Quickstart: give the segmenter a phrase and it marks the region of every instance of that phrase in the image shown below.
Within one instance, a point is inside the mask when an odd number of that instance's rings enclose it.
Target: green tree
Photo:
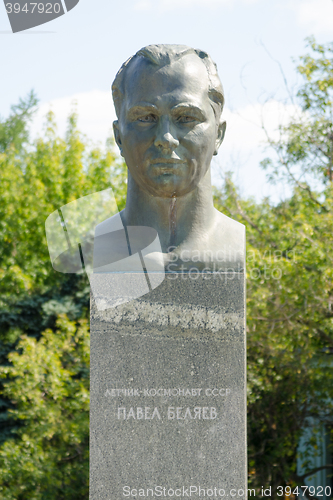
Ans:
[[[0,369],[0,376],[7,381],[4,386],[4,395],[14,402],[15,409],[10,410],[11,415],[23,424],[0,449],[1,476],[0,486],[1,498],[5,500],[52,500],[77,500],[88,497],[89,436],[89,332],[87,320],[81,320],[76,324],[63,315],[58,318],[56,331],[46,330],[38,341],[34,338],[23,335],[15,351],[10,353],[8,357],[11,365]]]
[[[0,311],[0,361],[4,384],[0,401],[0,484],[1,498],[11,499],[88,498],[88,390],[87,322],[89,314],[89,284],[85,275],[67,275],[55,272],[51,265],[45,235],[45,221],[49,214],[63,205],[88,194],[112,187],[120,210],[124,207],[126,190],[125,164],[116,157],[112,140],[108,140],[104,148],[94,146],[77,129],[75,112],[69,116],[65,139],[58,137],[53,114],[48,112],[43,135],[33,142],[29,137],[29,125],[37,103],[36,97],[31,92],[28,97],[12,107],[10,117],[0,121],[0,279],[1,288]]]
[[[26,109],[25,114],[20,113],[17,117],[17,109],[13,106],[13,116],[3,123],[2,130],[11,129],[12,121],[15,125],[12,142],[6,146],[6,150],[0,157],[0,173],[1,177],[0,194],[1,203],[0,207],[0,276],[3,296],[29,294],[31,290],[45,290],[56,283],[63,282],[66,278],[54,273],[50,265],[45,236],[45,221],[49,214],[64,205],[83,196],[112,186],[116,194],[119,209],[123,208],[126,190],[125,173],[124,164],[116,158],[112,141],[108,141],[104,150],[96,147],[89,149],[87,140],[78,132],[76,124],[77,118],[74,112],[69,118],[66,138],[62,139],[57,136],[54,118],[51,112],[47,116],[45,136],[30,144],[26,143],[25,148],[21,143],[21,137],[27,138],[27,122],[31,115],[30,106],[35,103],[30,97],[25,103],[21,102],[20,108]],[[11,133],[2,132],[5,137],[11,137]],[[17,128],[19,139],[14,135]],[[17,125],[18,120],[22,121],[21,126]]]
[[[247,247],[248,284],[247,313],[248,333],[248,420],[250,484],[259,488],[263,485],[272,485],[272,495],[277,498],[276,486],[304,484],[304,479],[314,473],[311,457],[316,452],[311,441],[302,457],[305,473],[297,476],[297,455],[300,438],[306,429],[310,427],[314,436],[313,421],[319,427],[325,424],[329,430],[333,425],[333,375],[332,364],[333,342],[333,190],[332,176],[333,142],[332,129],[333,45],[321,46],[310,39],[312,54],[302,57],[298,70],[306,79],[299,92],[298,101],[302,109],[287,126],[280,128],[280,141],[270,141],[273,159],[266,159],[263,163],[273,182],[289,182],[292,192],[291,196],[275,205],[266,200],[258,204],[251,200],[241,200],[229,177],[222,193],[216,193],[216,202],[221,209],[247,225]],[[329,471],[333,465],[328,463],[324,466]]]
[[[0,118],[0,155],[3,155],[11,151],[18,155],[22,152],[24,146],[29,140],[29,135],[27,126],[37,108],[38,99],[32,90],[28,95],[26,99],[20,99],[18,104],[11,106],[11,113],[5,121]]]

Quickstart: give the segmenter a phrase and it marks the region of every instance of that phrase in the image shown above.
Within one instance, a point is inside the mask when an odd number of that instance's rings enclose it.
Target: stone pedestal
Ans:
[[[246,448],[246,369],[244,273],[227,273],[167,274],[161,285],[139,298],[115,307],[98,310],[93,295],[91,304],[91,441],[90,500],[120,500],[124,498],[157,497],[200,498],[204,497],[245,499],[247,471]],[[101,296],[108,286],[108,274],[104,273],[93,277],[95,289]],[[140,287],[140,278],[133,273],[131,277],[133,286]],[[113,289],[123,279],[121,272],[112,283]]]

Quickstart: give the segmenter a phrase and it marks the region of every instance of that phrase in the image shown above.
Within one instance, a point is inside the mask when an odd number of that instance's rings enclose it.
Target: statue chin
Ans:
[[[195,183],[193,179],[186,179],[172,173],[163,173],[158,176],[138,179],[134,178],[134,182],[138,185],[140,189],[150,195],[161,198],[181,197],[189,193],[195,189],[199,182]]]

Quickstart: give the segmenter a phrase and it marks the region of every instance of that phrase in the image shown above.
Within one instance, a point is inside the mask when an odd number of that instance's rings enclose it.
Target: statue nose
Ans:
[[[178,147],[179,143],[178,139],[171,133],[169,121],[164,119],[159,125],[154,143],[156,147],[162,148],[163,149],[172,150]]]

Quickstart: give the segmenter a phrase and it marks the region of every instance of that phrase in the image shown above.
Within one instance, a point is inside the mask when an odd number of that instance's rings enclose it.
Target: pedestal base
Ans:
[[[159,497],[200,498],[205,496],[244,499],[246,488],[246,402],[244,277],[242,273],[200,275],[195,279],[187,274],[167,275],[159,287],[136,300],[113,308],[98,311],[93,298],[91,305],[91,442],[90,500],[120,500],[127,497]],[[107,276],[95,276],[101,292]]]

